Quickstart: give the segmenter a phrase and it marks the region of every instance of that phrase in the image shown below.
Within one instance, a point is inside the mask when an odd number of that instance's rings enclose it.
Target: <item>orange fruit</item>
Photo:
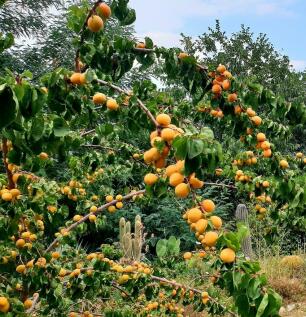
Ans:
[[[39,154],[39,158],[43,160],[49,159],[48,158],[48,154],[44,152],[42,152]]]
[[[177,165],[173,164],[175,165],[169,165],[166,169],[165,173],[167,177],[171,177],[170,176],[178,171]]]
[[[197,233],[201,234],[205,232],[206,228],[207,228],[208,222],[206,219],[199,219],[195,224],[195,229],[197,232]],[[201,215],[202,217],[202,214]]]
[[[181,174],[177,172],[176,172],[172,174],[169,179],[169,183],[170,185],[175,187],[176,186],[182,183],[183,183],[184,179],[184,176]]]
[[[1,296],[0,299],[0,312],[5,313],[7,313],[8,312],[10,308],[10,304],[8,299],[5,297]]]
[[[186,260],[191,259],[192,255],[192,253],[190,252],[185,252],[183,256],[184,259]]]
[[[158,116],[157,114],[156,120],[159,125],[163,126],[167,126],[171,123],[171,119],[169,115],[165,114],[159,114]]]
[[[220,229],[222,226],[222,219],[220,217],[216,216],[211,216],[210,219],[214,228],[216,229]]]
[[[242,110],[241,106],[237,105],[234,107],[234,113],[237,114],[241,114]]]
[[[136,48],[144,49],[146,46],[144,42],[140,42],[136,44]]]
[[[222,250],[220,254],[220,259],[225,263],[233,263],[235,260],[236,256],[235,251],[229,248],[226,248]]]
[[[93,100],[94,104],[98,105],[99,104],[104,104],[106,102],[107,98],[105,94],[101,93],[97,93],[93,96]]]
[[[266,138],[265,134],[260,132],[261,133],[258,133],[256,137],[257,137],[257,141],[259,142],[263,142],[267,139]]]
[[[225,79],[222,83],[222,86],[223,90],[229,90],[229,89],[231,85],[230,81],[226,79],[226,81]]]
[[[220,64],[217,68],[217,71],[222,74],[223,73],[226,71],[226,67],[224,65]]]
[[[180,52],[178,56],[179,59],[183,59],[189,56],[188,54],[184,52]]]
[[[114,99],[108,99],[106,103],[107,108],[112,111],[115,110],[116,110],[120,107],[119,106],[116,100]]]
[[[202,208],[206,211],[204,212],[208,212],[209,213],[214,211],[215,209],[215,205],[213,201],[209,199],[205,199],[207,200],[203,200],[201,203]]]
[[[160,158],[160,154],[157,149],[157,148],[152,147],[154,148],[152,148],[144,153],[144,160],[146,163],[150,163],[150,162],[158,160]]]
[[[23,304],[25,309],[27,309],[31,308],[33,303],[32,300],[28,299],[26,299]]]
[[[104,27],[104,23],[102,19],[97,15],[93,15],[88,19],[87,23],[88,29],[93,32],[98,32]]]
[[[237,101],[237,97],[238,98],[236,93],[231,93],[233,94],[229,94],[227,99],[229,103],[230,102],[234,102]]]
[[[263,151],[263,156],[266,158],[271,157],[272,153],[271,149],[268,149]]]
[[[193,173],[190,177],[189,182],[192,188],[197,189],[199,189],[203,187],[204,186],[204,182],[195,177],[195,173]]]
[[[214,84],[212,87],[212,92],[215,94],[220,94],[222,91],[222,89],[220,85],[218,84]]]
[[[283,159],[284,160],[281,160],[279,164],[281,168],[285,169],[289,167],[289,165],[287,161]]]
[[[166,141],[168,142],[173,140],[175,136],[175,131],[173,129],[169,128],[164,128],[161,132],[161,138]]]
[[[261,148],[264,150],[270,149],[271,146],[269,142],[267,141],[263,141],[261,144]]]
[[[177,197],[181,198],[185,198],[189,195],[190,191],[190,188],[188,184],[182,183],[178,185],[175,188],[175,193]]]
[[[251,108],[247,108],[247,112],[246,110],[248,116],[250,117],[254,117],[256,114],[256,112]]]
[[[231,79],[232,78],[232,74],[228,71],[227,70],[223,72],[223,76],[225,76],[227,78]]]
[[[303,157],[303,153],[299,152],[297,153],[296,154],[297,159],[298,158],[302,158]]]
[[[10,192],[3,192],[1,196],[2,200],[9,202],[12,201],[13,197],[12,193]]]
[[[102,16],[102,17],[106,19],[110,18],[111,14],[111,8],[105,3],[101,3],[98,7],[98,11]]]
[[[269,181],[263,181],[262,186],[266,188],[270,186],[270,185]]]
[[[200,209],[198,208],[192,208],[187,211],[187,215],[188,219],[190,222],[191,223],[195,223],[199,221],[202,217],[202,213]]]
[[[86,81],[85,74],[81,73],[73,73],[70,78],[71,83],[75,85],[83,85]]]
[[[262,119],[258,116],[253,116],[251,119],[253,123],[257,126],[258,126],[262,123]]]
[[[150,186],[156,183],[158,179],[158,176],[154,174],[150,173],[149,173],[147,174],[146,174],[144,178],[144,182],[145,184]]]
[[[206,245],[210,247],[214,246],[216,243],[218,238],[218,234],[217,233],[213,231],[210,231],[206,233],[203,240]]]

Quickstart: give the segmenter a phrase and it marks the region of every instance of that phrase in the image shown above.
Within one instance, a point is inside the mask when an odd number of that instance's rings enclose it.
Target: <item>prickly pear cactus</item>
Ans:
[[[245,205],[243,204],[239,204],[237,207],[235,214],[237,224],[238,223],[242,223],[249,229],[248,215],[248,211]],[[242,244],[242,250],[246,258],[250,258],[250,260],[253,256],[253,254],[251,240],[250,234],[243,239],[241,246]]]

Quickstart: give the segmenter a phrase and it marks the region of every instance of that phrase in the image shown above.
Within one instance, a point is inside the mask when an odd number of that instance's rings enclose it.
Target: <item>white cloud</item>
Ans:
[[[293,60],[292,59],[291,64],[296,71],[302,71],[306,70],[306,60]]]

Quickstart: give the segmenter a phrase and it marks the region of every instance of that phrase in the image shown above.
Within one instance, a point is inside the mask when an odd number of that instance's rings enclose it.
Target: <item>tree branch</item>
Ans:
[[[160,128],[159,124],[158,123],[153,115],[150,111],[138,97],[137,100],[139,106],[146,114],[156,127],[156,128]],[[123,94],[128,95],[130,93],[121,88],[113,84],[103,80],[99,79],[97,79],[96,82],[102,85],[107,86]]]
[[[103,211],[104,210],[110,206],[115,205],[118,201],[119,200],[114,200],[110,202],[103,205],[99,207],[95,213],[92,212],[87,214],[78,221],[72,224],[67,228],[66,227],[66,232],[69,232],[87,220],[91,215],[95,215],[99,212]],[[143,194],[147,191],[145,190],[139,190],[139,191],[132,193],[129,194],[123,197],[122,200],[127,200],[133,197],[138,195]],[[45,251],[45,253],[47,253],[54,248],[59,241],[61,237],[57,237],[49,246]]]

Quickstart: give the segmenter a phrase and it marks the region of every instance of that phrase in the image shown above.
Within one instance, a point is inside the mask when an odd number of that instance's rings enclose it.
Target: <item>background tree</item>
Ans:
[[[289,101],[298,99],[306,101],[305,84],[305,72],[295,72],[291,65],[289,57],[278,52],[268,38],[266,34],[261,33],[255,38],[249,27],[242,25],[239,31],[229,35],[221,29],[220,21],[216,20],[215,28],[209,27],[207,31],[194,40],[189,36],[182,35],[182,43],[185,50],[192,55],[197,55],[205,64],[216,66],[220,63],[228,65],[236,76],[242,78],[251,78],[285,97]]]

